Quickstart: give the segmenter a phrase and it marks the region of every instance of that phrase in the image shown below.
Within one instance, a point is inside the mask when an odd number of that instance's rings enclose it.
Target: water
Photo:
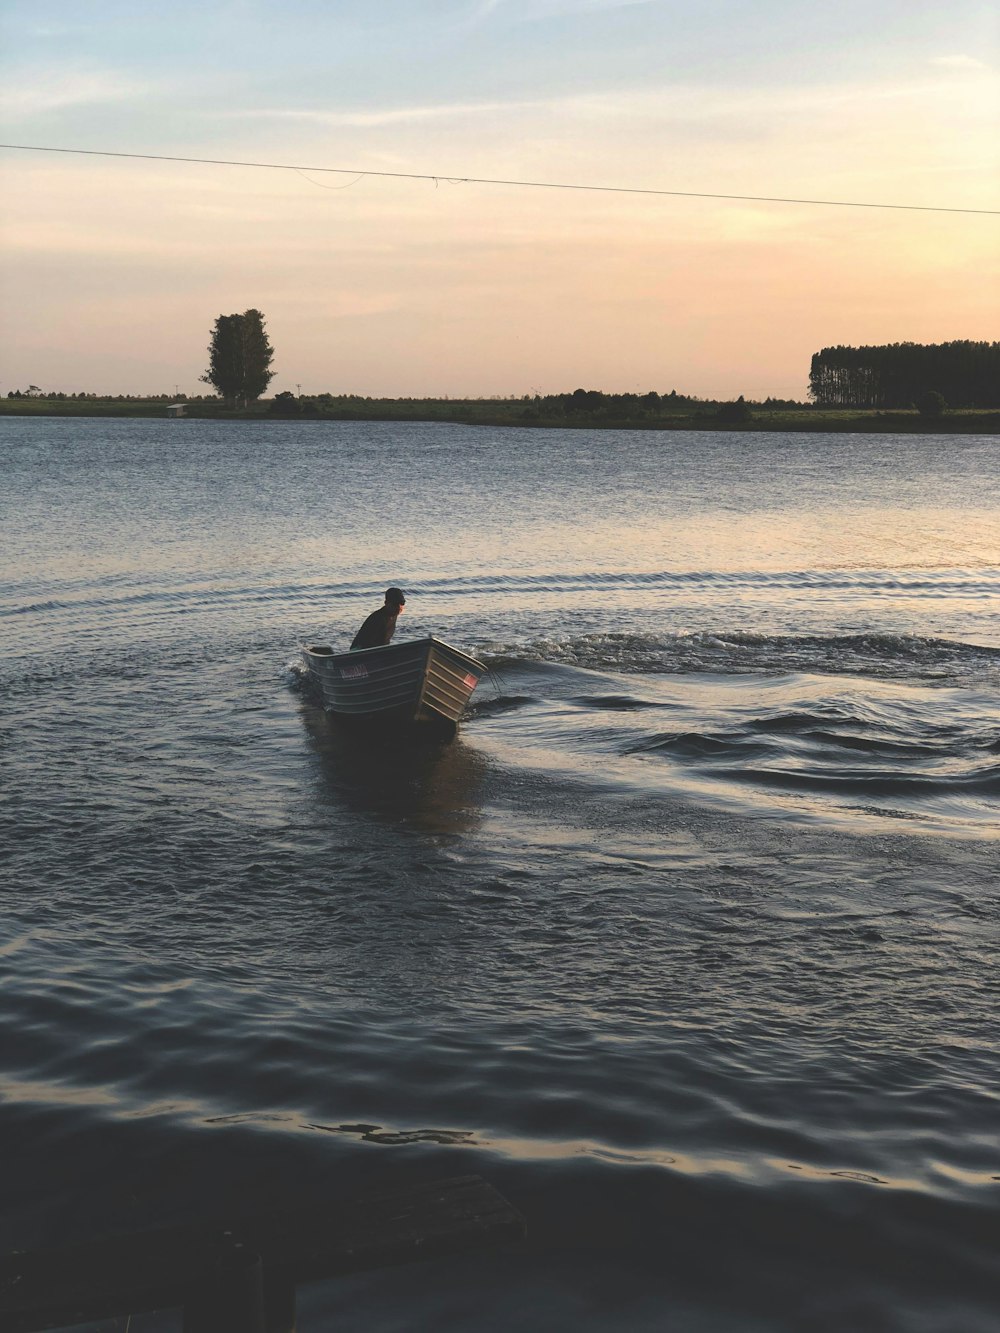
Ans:
[[[1000,722],[1000,486],[996,438],[509,432],[441,425],[0,420],[0,690],[0,849],[3,877],[0,1139],[6,1147],[0,1237],[5,1251],[192,1218],[479,1172],[528,1218],[525,1246],[303,1288],[301,1329],[638,1330],[995,1330],[1000,1295],[1000,1021]],[[303,686],[296,655],[302,641],[345,644],[389,582],[408,592],[399,635],[436,634],[484,656],[492,668],[454,745],[408,753],[346,740]],[[170,1314],[132,1321],[133,1333],[178,1327]]]

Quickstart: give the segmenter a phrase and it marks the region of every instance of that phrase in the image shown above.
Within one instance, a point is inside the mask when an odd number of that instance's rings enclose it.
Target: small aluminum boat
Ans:
[[[337,654],[327,645],[305,646],[302,657],[312,679],[319,685],[325,708],[342,717],[360,722],[399,725],[415,724],[453,732],[478,682],[487,669],[483,663],[435,637]]]

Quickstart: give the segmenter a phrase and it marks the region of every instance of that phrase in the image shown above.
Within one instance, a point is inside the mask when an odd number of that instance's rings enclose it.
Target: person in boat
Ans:
[[[397,619],[405,604],[405,596],[398,587],[391,587],[386,591],[384,605],[367,617],[351,644],[351,651],[388,645],[395,631]]]

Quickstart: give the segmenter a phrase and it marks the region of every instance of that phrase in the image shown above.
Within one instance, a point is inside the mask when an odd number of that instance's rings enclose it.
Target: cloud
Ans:
[[[950,69],[992,72],[990,66],[982,60],[971,56],[959,54],[934,57],[929,61],[932,65]]]
[[[648,88],[611,88],[601,91],[482,101],[460,101],[361,108],[335,107],[246,107],[220,112],[220,119],[290,121],[336,128],[375,128],[428,121],[466,120],[477,117],[539,113],[607,125],[626,120],[683,125],[706,121],[730,121],[737,126],[747,116],[770,119],[776,124],[786,123],[789,117],[815,112],[839,116],[844,107],[867,108],[928,99],[938,93],[947,93],[948,85],[940,80],[890,84],[802,84],[776,89],[752,85],[675,82]],[[930,63],[948,69],[975,69],[992,74],[987,64],[970,56],[939,56]]]
[[[623,8],[643,7],[651,4],[653,0],[485,0],[484,11],[488,13],[497,10],[515,10],[519,18],[532,21],[553,17]]]
[[[23,119],[36,115],[78,107],[119,102],[146,95],[151,91],[150,85],[120,76],[114,73],[96,70],[60,70],[49,67],[43,71],[27,70],[6,84],[0,93],[0,116],[11,119]]]
[[[86,29],[81,25],[57,24],[47,24],[28,29],[26,35],[31,38],[42,40],[60,39],[84,33]]]
[[[846,81],[788,87],[723,86],[694,80],[655,88],[595,91],[520,99],[446,102],[440,94],[423,102],[301,109],[287,104],[262,113],[249,108],[228,122],[233,137],[217,155],[238,158],[258,155],[264,142],[272,160],[390,174],[417,173],[458,180],[469,177],[709,194],[986,209],[995,207],[997,86],[994,76],[980,73],[963,77],[927,68],[904,81]],[[647,217],[648,205],[627,205],[619,195],[550,195],[518,196],[518,206],[534,228],[565,208],[567,227],[578,213],[593,227],[622,224],[631,207]],[[377,206],[390,186],[365,184],[335,195],[302,182],[302,188],[328,200],[350,201],[350,212]],[[412,209],[475,211],[479,194],[432,196],[409,191],[400,196]],[[786,214],[788,225],[806,225],[806,216]],[[338,188],[351,177],[335,178]],[[754,245],[763,233],[754,227]]]
[[[510,102],[484,102],[480,103],[451,103],[365,110],[332,110],[292,108],[255,109],[249,108],[222,114],[228,118],[296,121],[334,127],[375,128],[390,125],[454,118],[463,119],[471,115],[495,114],[539,104]]]

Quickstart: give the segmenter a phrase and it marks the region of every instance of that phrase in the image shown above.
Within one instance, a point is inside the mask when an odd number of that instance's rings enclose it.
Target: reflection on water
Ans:
[[[315,703],[303,702],[300,712],[310,747],[318,762],[325,798],[336,806],[372,816],[388,825],[404,823],[433,834],[456,835],[473,830],[482,820],[482,786],[486,765],[484,756],[463,742],[461,735],[449,743],[401,734],[387,734],[349,727]]]

